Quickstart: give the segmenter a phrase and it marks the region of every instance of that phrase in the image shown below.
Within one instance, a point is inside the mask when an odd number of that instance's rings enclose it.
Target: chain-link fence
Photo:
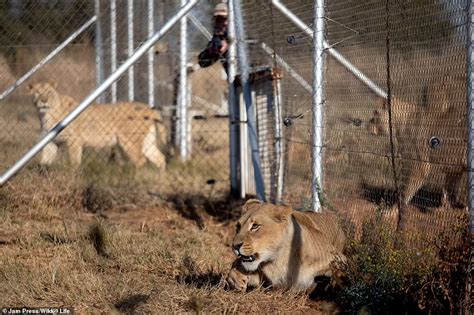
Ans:
[[[129,192],[133,189],[155,195],[197,194],[208,199],[228,194],[231,183],[239,182],[242,198],[251,193],[304,210],[313,209],[315,193],[324,207],[336,209],[346,217],[357,239],[367,218],[382,218],[395,231],[403,231],[415,245],[438,239],[440,234],[455,235],[468,214],[467,167],[466,45],[468,38],[468,0],[440,1],[341,0],[325,1],[324,16],[316,16],[313,1],[281,0],[236,1],[236,37],[237,55],[238,72],[233,87],[229,89],[226,72],[219,62],[204,69],[197,65],[198,53],[207,46],[213,32],[212,17],[214,5],[220,1],[202,0],[114,83],[82,114],[42,151],[22,174],[22,185],[39,185],[53,178],[64,178],[57,185],[77,180],[85,191],[92,185]],[[0,3],[0,171],[5,171],[93,91],[122,66],[159,29],[169,24],[182,8],[193,1],[71,0],[15,0]],[[314,20],[324,21],[323,55],[315,56]],[[313,86],[314,61],[324,61],[323,86]],[[317,124],[313,117],[315,107],[323,109],[323,124]],[[323,91],[323,102],[315,104],[315,90]],[[316,135],[322,135],[322,145],[314,142]],[[321,168],[314,160],[322,158]],[[315,180],[318,170],[323,175]]]
[[[325,7],[325,38],[324,103],[323,146],[319,148],[323,158],[322,200],[337,208],[343,208],[357,221],[384,208],[397,227],[436,233],[450,228],[467,206],[466,175],[466,137],[465,74],[467,19],[466,1],[429,3],[421,0],[407,3],[374,0],[369,3],[330,1]],[[147,54],[142,57],[81,116],[40,153],[36,163],[59,172],[79,174],[87,181],[114,186],[131,181],[140,188],[142,184],[160,193],[191,192],[226,193],[229,187],[229,129],[226,74],[219,63],[206,69],[196,66],[197,56],[210,39],[213,2],[201,1],[190,13],[184,23],[175,25]],[[179,1],[24,1],[4,2],[0,8],[3,30],[0,42],[2,63],[1,92],[2,153],[1,166],[5,170],[112,73],[150,36],[175,14],[183,3]],[[281,200],[298,208],[310,208],[312,180],[312,37],[313,3],[295,1],[259,0],[242,2],[242,13],[248,51],[261,170],[265,195],[275,202]],[[252,171],[239,179],[248,181],[251,194],[254,175]],[[240,168],[251,168],[252,154]],[[229,122],[244,126],[247,118]],[[240,140],[245,140],[248,134],[240,133]]]
[[[255,2],[245,1],[243,5],[246,30],[249,38],[253,40],[249,44],[252,67],[265,66],[283,70],[281,82],[282,115],[285,119],[283,127],[283,160],[285,164],[284,193],[284,201],[298,207],[304,204],[309,207],[311,196],[311,88],[312,40],[308,37],[272,5],[271,1],[259,1]],[[305,14],[301,15],[297,7],[291,7],[294,13],[300,15],[309,25],[312,14],[312,4],[298,4]]]
[[[347,212],[352,221],[360,225],[366,218],[382,213],[397,228],[436,236],[442,231],[451,231],[456,222],[467,214],[466,155],[466,56],[467,24],[466,1],[442,2],[413,1],[405,3],[394,1],[371,1],[367,2],[327,1],[325,7],[324,102],[323,144],[320,151],[323,157],[322,199],[326,204]],[[311,208],[312,160],[312,98],[313,2],[263,0],[259,1],[244,1],[244,17],[253,67],[269,66],[282,69],[283,77],[281,81],[285,172],[284,183],[284,202],[300,208]]]
[[[373,1],[369,9],[355,2],[342,4],[335,2],[328,6],[328,41],[389,94],[387,99],[381,99],[358,82],[343,74],[343,70],[328,59],[327,92],[327,121],[328,155],[334,157],[334,161],[327,167],[328,193],[334,192],[333,198],[343,198],[358,194],[373,203],[393,205],[398,213],[397,224],[404,228],[419,231],[429,230],[434,235],[445,229],[453,229],[452,223],[465,212],[467,206],[466,181],[466,80],[465,76],[467,28],[466,1],[442,2],[415,1],[408,3]],[[347,160],[344,166],[334,167]]]
[[[218,63],[208,69],[197,66],[197,55],[207,44],[212,28],[211,22],[214,3],[203,0],[188,13],[184,30],[178,23],[116,82],[50,144],[48,144],[22,176],[41,177],[45,168],[51,174],[74,174],[86,183],[127,190],[134,186],[156,194],[196,193],[212,196],[223,195],[228,191],[229,183],[228,158],[229,152],[226,74]],[[2,71],[0,75],[2,147],[1,168],[3,172],[19,159],[48,131],[71,111],[113,72],[117,70],[144,41],[176,14],[182,4],[179,0],[161,1],[129,1],[125,0],[99,1],[22,1],[3,1],[0,10],[2,33],[0,41]],[[187,111],[185,116],[178,111],[180,100]],[[188,49],[181,56],[182,38]],[[181,81],[180,70],[183,66],[186,77]],[[184,84],[184,100],[180,89],[180,84]],[[184,141],[186,147],[184,153],[180,146]]]
[[[351,266],[345,271],[365,274],[383,283],[387,265],[380,265],[380,258],[398,260],[392,256],[394,247],[407,254],[415,247],[414,257],[422,257],[424,266],[437,266],[446,272],[446,257],[452,257],[463,270],[458,290],[450,302],[451,310],[469,309],[469,298],[471,281],[467,272],[472,250],[468,225],[469,217],[468,183],[469,167],[467,163],[468,136],[467,73],[466,67],[469,24],[469,1],[398,1],[382,0],[360,1],[301,1],[261,0],[243,2],[244,19],[251,66],[256,74],[261,67],[268,67],[281,74],[278,79],[280,88],[274,96],[280,98],[282,135],[270,139],[272,148],[282,141],[282,158],[266,158],[269,151],[259,148],[262,169],[275,167],[282,160],[284,166],[282,202],[304,210],[314,210],[319,202],[326,208],[333,209],[342,215],[347,235],[354,238],[357,248],[349,246],[350,261],[368,255],[360,261],[363,267]],[[378,290],[374,282],[363,280],[352,287],[351,303]],[[410,259],[402,259],[403,268],[412,268]],[[431,281],[422,288],[431,287],[433,298],[437,295]],[[452,272],[448,277],[453,285],[457,278]],[[440,285],[441,281],[436,283],[448,292],[450,285]],[[377,249],[375,255],[369,254],[372,246]],[[321,68],[314,67],[321,61],[325,65]],[[392,245],[386,246],[387,234]]]

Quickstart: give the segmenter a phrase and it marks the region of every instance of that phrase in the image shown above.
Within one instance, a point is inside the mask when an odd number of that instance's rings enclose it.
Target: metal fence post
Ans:
[[[238,118],[236,114],[237,109],[236,94],[234,83],[236,72],[236,55],[235,32],[235,21],[233,5],[233,0],[228,0],[228,38],[229,42],[228,59],[228,67],[227,72],[229,93],[228,102],[230,141],[230,171],[231,193],[232,195],[236,196],[239,190],[238,183],[238,130],[239,126],[237,123]]]
[[[275,160],[275,170],[274,179],[275,177],[274,201],[276,204],[280,204],[282,200],[283,192],[284,163],[283,148],[282,113],[282,97],[281,74],[277,73],[273,81],[275,86],[273,87],[274,99],[274,112],[275,126],[274,135],[275,141],[274,146],[275,154],[274,152]]]
[[[192,126],[194,113],[195,112],[191,111],[187,108],[186,113],[186,134],[185,132],[186,139],[185,137],[186,145],[186,157],[188,158],[191,156],[192,152]],[[187,79],[186,108],[187,106],[188,108],[191,103],[192,97],[192,81]]]
[[[102,31],[100,17],[101,17],[100,12],[100,0],[95,0],[95,14],[97,18],[95,28],[95,55],[96,77],[96,86],[101,85],[104,80],[104,66],[103,61],[104,55],[103,48],[102,35]],[[104,102],[104,95],[100,95],[97,100],[97,102],[102,103]]]
[[[322,117],[323,113],[324,97],[323,75],[324,73],[324,34],[325,30],[324,19],[324,0],[314,0],[314,14],[313,49],[313,65],[312,120],[312,211],[321,212],[321,204],[320,195],[322,188],[322,178],[323,174],[322,167],[322,135],[323,121]]]
[[[116,0],[111,0],[110,5],[110,37],[111,41],[110,45],[111,51],[111,73],[115,72],[117,67],[117,42],[116,19]],[[117,82],[113,82],[111,89],[111,102],[116,104],[117,98]]]
[[[468,125],[467,161],[468,177],[468,183],[469,226],[470,235],[474,235],[474,153],[474,2],[470,0],[468,6],[469,11],[468,14],[467,59],[467,107],[468,117],[467,121]],[[466,295],[469,300],[470,298],[469,292],[472,288],[473,282],[472,275],[472,271],[474,268],[474,248],[471,248],[471,255],[469,269],[469,279],[467,279],[466,289],[468,293]],[[471,308],[470,301],[466,301],[469,306],[466,307]]]
[[[177,132],[179,147],[180,157],[183,162],[187,160],[187,113],[187,45],[187,18],[183,17],[180,22],[180,58],[179,81],[178,107],[177,111],[178,115],[178,134]],[[181,5],[185,4],[187,0],[181,0]]]
[[[374,82],[371,80],[361,71],[337,51],[333,48],[323,39],[324,48],[326,48],[328,53],[340,63],[344,67],[353,74],[356,78],[362,82],[372,91],[379,96],[383,98],[387,98],[387,93]],[[281,2],[280,0],[271,0],[273,5],[281,12],[287,17],[308,36],[313,37],[313,32],[311,28],[302,21],[285,6]]]
[[[134,51],[134,19],[133,0],[128,0],[127,5],[127,11],[128,43],[128,58],[130,58]],[[128,71],[128,97],[129,101],[134,101],[134,68],[135,67],[131,66]]]
[[[155,104],[154,97],[154,52],[151,48],[148,52],[148,103],[151,108],[154,108],[154,102]],[[152,37],[154,30],[154,0],[148,0],[148,8],[147,6],[148,14],[148,37]]]
[[[154,33],[154,35],[148,39],[134,52],[132,56],[128,59],[98,87],[90,94],[71,112],[61,121],[58,123],[37,143],[19,160],[0,177],[0,186],[2,186],[13,176],[20,170],[37,154],[50,142],[56,138],[62,130],[68,126],[75,119],[87,108],[92,104],[94,100],[98,97],[117,80],[140,58],[160,39],[183,17],[194,7],[199,0],[189,0],[179,10],[161,29]]]
[[[249,177],[249,173],[248,150],[248,126],[245,122],[247,121],[247,113],[243,96],[243,90],[239,96],[238,102],[239,106],[239,114],[238,118],[239,124],[239,154],[240,162],[239,160],[240,170],[240,196],[243,200],[246,196]]]
[[[240,0],[234,0],[234,9],[236,37],[238,58],[240,73],[240,78],[242,87],[242,91],[246,108],[247,116],[247,125],[249,133],[248,134],[251,151],[257,198],[263,201],[266,201],[264,182],[261,170],[258,142],[258,137],[255,118],[255,109],[252,98],[250,84],[248,80],[249,78],[249,69],[245,39],[245,34],[241,9],[241,4]],[[241,170],[242,172],[247,170]]]

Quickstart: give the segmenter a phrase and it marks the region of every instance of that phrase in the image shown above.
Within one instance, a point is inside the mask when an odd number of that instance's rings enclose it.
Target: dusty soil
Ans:
[[[113,203],[111,208],[94,213],[88,212],[81,189],[72,181],[63,185],[60,193],[57,188],[60,179],[42,180],[42,187],[34,187],[35,178],[22,176],[0,191],[0,285],[2,292],[0,299],[0,306],[59,307],[73,307],[77,313],[175,313],[179,312],[260,313],[286,312],[329,313],[336,311],[334,304],[323,302],[317,302],[302,294],[257,289],[245,294],[230,291],[225,288],[224,278],[234,257],[229,246],[234,228],[233,220],[240,212],[238,204],[206,202],[206,208],[201,207],[202,202],[191,197],[183,199],[175,197],[165,201],[150,197],[138,204]],[[100,202],[102,197],[96,195],[96,202]]]

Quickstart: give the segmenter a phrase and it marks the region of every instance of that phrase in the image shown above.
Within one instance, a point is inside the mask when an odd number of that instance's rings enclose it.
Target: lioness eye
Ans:
[[[237,222],[236,227],[236,232],[239,233],[241,227],[239,222],[238,224]]]
[[[259,230],[257,229],[261,226],[258,224],[254,223],[253,225],[252,223],[251,230],[254,231]]]

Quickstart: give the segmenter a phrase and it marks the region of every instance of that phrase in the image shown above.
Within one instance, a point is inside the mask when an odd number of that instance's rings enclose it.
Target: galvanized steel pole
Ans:
[[[70,113],[60,122],[53,127],[50,131],[17,162],[0,177],[0,186],[2,186],[14,175],[22,168],[39,152],[50,142],[68,125],[75,119],[99,96],[117,80],[141,57],[181,19],[184,16],[194,7],[199,0],[189,0],[159,31],[155,32],[153,36],[143,43],[128,60],[127,60],[97,88],[88,96]]]
[[[275,194],[273,202],[279,205],[282,201],[283,193],[284,165],[284,157],[283,150],[284,142],[282,127],[282,96],[281,77],[279,76],[274,79],[274,96],[275,94],[274,103],[274,110],[275,128],[274,132],[275,142],[274,146],[275,150],[275,159],[276,167],[274,177],[275,175]]]
[[[233,4],[233,0],[228,0],[228,40],[229,44],[228,55],[228,67],[227,71],[229,95],[228,98],[228,102],[230,141],[230,172],[231,192],[233,195],[237,195],[239,190],[238,179],[238,136],[239,126],[237,122],[239,119],[237,115],[237,109],[236,93],[234,83],[236,72],[236,51],[235,28],[235,20]],[[243,173],[242,168],[240,173]]]
[[[110,0],[110,38],[111,42],[110,46],[111,50],[111,73],[115,72],[117,67],[117,42],[116,19],[116,0]],[[116,104],[117,98],[117,82],[113,82],[111,89],[111,102]]]
[[[187,99],[188,101],[187,92],[187,86],[188,88],[187,79],[187,17],[183,17],[180,22],[180,58],[179,81],[178,111],[178,127],[179,147],[180,157],[182,161],[186,161],[188,157],[187,140],[187,117]],[[187,0],[181,0],[182,6]]]
[[[128,38],[128,55],[129,59],[132,55],[134,50],[134,19],[133,0],[127,0],[127,22],[128,32],[127,31]],[[129,101],[134,101],[134,68],[132,65],[128,70],[128,97]]]
[[[252,99],[252,93],[249,78],[249,69],[246,44],[245,39],[245,33],[241,8],[241,4],[240,0],[234,0],[234,8],[235,24],[238,60],[240,72],[240,79],[242,87],[242,92],[246,108],[246,114],[247,116],[246,123],[248,130],[248,138],[251,150],[252,161],[254,173],[254,177],[256,189],[256,195],[259,200],[266,201],[264,182],[261,169],[258,141],[258,135],[255,116],[255,105]],[[248,170],[241,170],[242,172]]]
[[[95,33],[95,59],[96,81],[96,86],[99,86],[104,80],[104,67],[103,60],[104,56],[102,39],[102,35],[100,7],[100,0],[95,0],[95,14],[97,18],[96,22]],[[104,95],[100,95],[97,100],[97,102],[102,103],[104,102]]]
[[[155,104],[154,97],[154,52],[151,48],[148,52],[148,103],[149,107],[154,108],[154,102]],[[154,0],[148,0],[148,37],[152,37],[154,30]]]
[[[312,211],[321,212],[321,204],[320,195],[322,187],[322,144],[323,118],[322,120],[324,101],[324,80],[323,76],[324,72],[324,39],[325,25],[324,16],[325,12],[324,7],[324,0],[315,0],[314,3],[313,58],[312,113]]]

